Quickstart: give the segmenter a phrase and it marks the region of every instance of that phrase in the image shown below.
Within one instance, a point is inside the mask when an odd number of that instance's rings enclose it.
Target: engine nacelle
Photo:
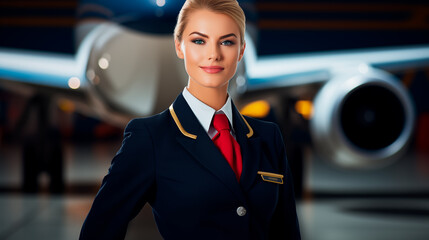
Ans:
[[[357,69],[334,73],[334,78],[325,84],[315,98],[313,117],[310,124],[312,137],[317,150],[329,161],[344,168],[372,168],[384,166],[396,159],[405,151],[412,133],[415,119],[414,109],[408,94],[398,79],[383,71],[363,66]]]

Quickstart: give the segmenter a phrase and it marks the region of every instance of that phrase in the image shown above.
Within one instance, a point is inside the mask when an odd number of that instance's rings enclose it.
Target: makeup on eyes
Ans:
[[[233,38],[237,39],[237,36],[233,33],[229,33],[231,34],[227,34],[220,37],[219,40],[221,41],[221,45],[230,46],[235,44],[235,41],[231,39],[226,39],[227,38]],[[198,32],[193,32],[189,34],[189,36],[194,35],[198,35],[202,37],[202,38],[209,39],[209,36],[205,34]],[[202,44],[205,43],[205,40],[200,38],[195,38],[197,39],[191,39],[191,42],[198,44]],[[223,44],[226,43],[228,44]],[[226,40],[224,40],[225,38]]]
[[[194,39],[190,41],[198,45],[204,44],[206,42],[202,39]]]
[[[199,38],[195,39],[193,39],[189,40],[193,43],[194,43],[198,45],[201,45],[207,42],[203,39]],[[235,45],[235,41],[231,40],[225,40],[220,43],[220,44],[224,46],[230,46]]]
[[[230,46],[235,45],[235,42],[231,40],[225,40],[227,41],[222,41],[220,44],[224,46]],[[194,44],[200,45],[205,43],[207,42],[202,39],[192,39],[191,42],[196,43]]]
[[[226,40],[221,43],[221,44],[226,46],[230,46],[235,45],[235,41],[230,40]]]

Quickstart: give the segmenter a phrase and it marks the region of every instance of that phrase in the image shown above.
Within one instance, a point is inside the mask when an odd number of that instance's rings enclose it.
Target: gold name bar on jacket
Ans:
[[[260,174],[263,180],[269,182],[271,182],[279,184],[283,184],[283,178],[284,176],[280,174],[270,173],[268,172],[258,171],[258,174]]]

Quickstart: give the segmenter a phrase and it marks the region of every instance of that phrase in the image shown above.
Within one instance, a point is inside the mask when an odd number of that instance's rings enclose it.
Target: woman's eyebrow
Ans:
[[[222,39],[227,38],[232,36],[233,37],[237,38],[237,36],[233,33],[229,33],[231,34],[227,34],[220,37],[220,39]],[[193,34],[196,34],[206,38],[209,38],[209,36],[205,34],[198,32],[193,32],[189,34],[189,36]]]
[[[198,32],[193,32],[189,34],[189,36],[193,34],[196,34],[206,38],[208,38],[208,35]]]
[[[222,39],[227,38],[232,36],[236,38],[238,37],[233,33],[231,33],[220,37],[220,39]]]

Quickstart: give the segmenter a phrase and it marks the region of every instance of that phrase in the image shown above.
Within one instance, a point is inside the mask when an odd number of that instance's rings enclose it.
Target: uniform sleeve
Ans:
[[[273,217],[270,226],[270,239],[277,239],[300,240],[301,238],[298,220],[296,210],[295,200],[293,186],[292,175],[287,161],[284,143],[279,129],[276,124],[276,131],[275,135],[276,141],[276,148],[278,153],[279,159],[279,167],[282,171],[284,176],[284,182],[280,188],[278,203]]]
[[[113,239],[124,239],[129,221],[135,217],[147,201],[153,196],[154,188],[154,174],[155,170],[153,144],[150,135],[145,126],[143,121],[139,120],[133,120],[128,125],[124,133],[124,139],[121,148],[113,159],[107,175],[104,178],[100,189],[96,196],[90,211],[83,224],[80,235],[80,240]]]

